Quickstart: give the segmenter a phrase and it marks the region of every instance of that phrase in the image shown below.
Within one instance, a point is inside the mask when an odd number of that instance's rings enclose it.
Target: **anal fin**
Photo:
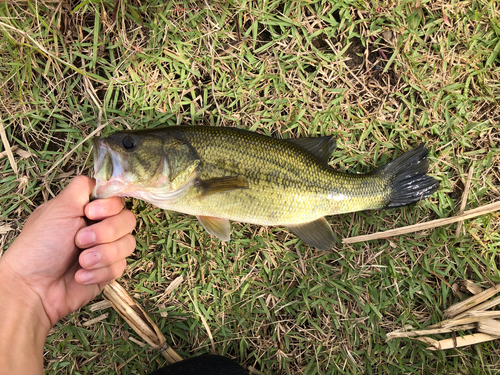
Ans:
[[[221,240],[226,242],[230,240],[230,224],[228,219],[219,218],[215,217],[207,216],[196,216],[200,223],[207,232],[215,236]]]
[[[309,245],[322,250],[329,250],[334,247],[337,241],[336,237],[326,219],[323,217],[312,222],[287,227],[290,231]]]

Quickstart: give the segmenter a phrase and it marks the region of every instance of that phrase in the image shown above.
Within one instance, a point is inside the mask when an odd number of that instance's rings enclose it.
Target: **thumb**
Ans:
[[[95,185],[95,180],[86,176],[80,175],[73,178],[67,186],[63,190],[55,199],[59,198],[62,200],[66,200],[80,207],[82,207],[89,203],[89,199],[93,189]]]

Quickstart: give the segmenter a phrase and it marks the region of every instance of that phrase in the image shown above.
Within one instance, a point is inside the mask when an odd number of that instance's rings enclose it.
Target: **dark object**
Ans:
[[[197,357],[189,358],[180,362],[177,362],[159,369],[151,373],[150,375],[248,375],[249,373],[241,366],[237,362],[225,357],[217,355],[203,355]]]

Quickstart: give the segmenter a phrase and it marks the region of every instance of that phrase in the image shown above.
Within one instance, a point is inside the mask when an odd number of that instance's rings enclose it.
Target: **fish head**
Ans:
[[[169,194],[179,189],[192,179],[199,161],[188,144],[171,137],[160,134],[140,132],[119,132],[107,137],[93,139],[94,151],[94,168],[96,183],[93,194],[97,198],[106,198],[116,196],[126,196],[135,197],[146,200],[147,194]]]

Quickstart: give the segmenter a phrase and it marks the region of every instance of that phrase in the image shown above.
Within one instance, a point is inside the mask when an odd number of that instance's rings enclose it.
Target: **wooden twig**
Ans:
[[[346,238],[341,241],[345,244],[355,243],[378,239],[384,239],[390,237],[424,230],[442,226],[469,219],[496,211],[500,209],[500,202],[496,202],[464,212],[464,214],[449,218],[439,219],[424,223],[421,223],[404,227],[375,233],[372,234]]]

